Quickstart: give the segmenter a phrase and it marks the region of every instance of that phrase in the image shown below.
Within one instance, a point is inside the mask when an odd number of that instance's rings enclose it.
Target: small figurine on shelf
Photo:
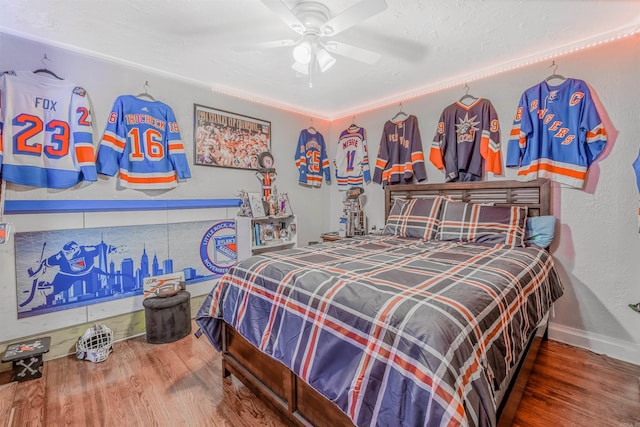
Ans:
[[[252,217],[252,213],[249,201],[249,198],[248,194],[245,190],[241,189],[240,191],[239,189],[238,197],[241,199],[240,210],[238,214],[240,216]]]
[[[293,214],[288,196],[288,193],[281,193],[278,198],[279,200],[279,215],[282,216],[288,216]]]
[[[269,214],[270,216],[274,216],[278,215],[278,212],[277,193],[273,193],[268,196],[267,204],[268,202],[269,210]]]

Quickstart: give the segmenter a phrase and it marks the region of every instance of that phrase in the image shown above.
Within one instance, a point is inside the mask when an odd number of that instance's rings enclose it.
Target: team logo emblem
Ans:
[[[578,105],[580,102],[584,97],[584,93],[582,92],[574,92],[571,97],[570,100],[569,105],[572,106]]]
[[[236,246],[236,236],[224,236],[222,237],[214,237],[215,244],[214,261],[219,262],[225,262],[230,259],[237,259]]]
[[[69,259],[69,264],[72,272],[80,272],[86,270],[86,262],[83,256],[82,258],[78,258],[70,260]]]
[[[200,257],[203,264],[209,271],[218,274],[223,274],[233,266],[237,260],[237,252],[235,226],[235,221],[220,221],[209,228],[205,233],[201,241],[200,248]]]
[[[549,92],[548,101],[549,103],[553,103],[557,98],[558,92],[558,90],[553,90]]]
[[[479,130],[477,126],[481,122],[476,121],[477,115],[470,118],[469,117],[467,112],[464,119],[458,117],[459,123],[454,126],[456,126],[457,140],[458,143],[467,142],[473,142],[475,138],[475,132]]]

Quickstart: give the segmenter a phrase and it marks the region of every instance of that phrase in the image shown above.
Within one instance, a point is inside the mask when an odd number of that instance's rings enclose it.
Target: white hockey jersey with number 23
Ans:
[[[97,181],[93,140],[92,117],[89,99],[85,90],[66,80],[60,80],[26,71],[7,72],[0,78],[0,160],[3,180],[23,185],[50,188],[66,188],[71,187],[82,181]]]

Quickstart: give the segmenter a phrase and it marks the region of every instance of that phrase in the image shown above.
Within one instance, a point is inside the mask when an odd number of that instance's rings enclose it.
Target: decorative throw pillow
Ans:
[[[384,229],[383,234],[427,240],[431,240],[435,238],[438,229],[440,209],[445,199],[439,196],[425,198],[395,199]]]
[[[514,206],[506,207],[476,204],[446,200],[442,208],[440,223],[437,236],[439,240],[499,244],[522,247],[524,243],[525,228],[527,216],[527,207],[520,207]]]
[[[525,239],[525,245],[535,245],[544,248],[549,247],[553,240],[554,236],[556,220],[555,216],[551,215],[547,215],[545,216],[529,217],[526,222]]]

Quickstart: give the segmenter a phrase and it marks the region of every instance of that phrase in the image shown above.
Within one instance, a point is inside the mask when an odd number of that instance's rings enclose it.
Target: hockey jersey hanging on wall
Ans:
[[[117,98],[110,113],[105,131],[98,151],[97,168],[99,173],[112,176],[119,172],[119,182],[123,187],[143,190],[160,189],[168,189],[176,187],[179,179],[186,179],[191,177],[187,159],[176,119],[172,110],[169,106],[159,101],[147,101],[131,95],[124,95]]]
[[[334,163],[336,168],[335,174],[339,191],[345,191],[354,186],[362,187],[365,183],[369,183],[371,179],[366,141],[366,133],[364,128],[354,126],[346,129],[341,132],[337,147]]]
[[[0,161],[3,180],[24,185],[49,188],[66,188],[71,187],[82,181],[97,181],[93,142],[92,111],[89,99],[85,90],[66,80],[60,80],[26,71],[6,72],[0,79]]]
[[[501,174],[502,170],[500,147],[500,133],[498,116],[491,102],[487,99],[479,98],[469,106],[456,102],[445,108],[441,115],[430,152],[430,160],[439,170],[445,170],[445,181],[476,181],[482,179],[483,171]]]
[[[305,129],[300,132],[295,158],[296,166],[299,172],[299,184],[315,187],[321,187],[323,176],[328,184],[331,180],[329,162],[326,152],[325,142],[322,134],[308,129]]]
[[[374,172],[373,181],[383,186],[397,184],[410,184],[414,178],[418,181],[424,181],[426,177],[423,149],[417,119],[414,115],[410,115],[406,120],[398,122],[387,121],[384,126]]]
[[[545,81],[528,89],[522,94],[516,114],[508,145],[506,167],[519,167],[518,178],[525,180],[532,180],[539,177],[544,177],[577,188],[583,188],[588,168],[603,150],[607,140],[605,129],[598,113],[588,85],[582,80],[569,78],[558,86],[551,86]]]

